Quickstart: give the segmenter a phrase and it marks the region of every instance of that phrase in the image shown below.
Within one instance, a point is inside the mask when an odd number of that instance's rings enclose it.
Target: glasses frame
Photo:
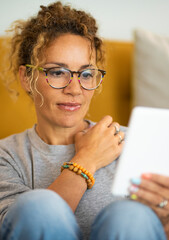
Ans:
[[[62,68],[70,72],[71,77],[68,83],[69,84],[65,84],[67,85],[63,87],[55,87],[50,84],[48,80],[47,75],[50,70],[54,68],[58,68],[57,67],[55,67],[47,68],[37,67],[33,65],[28,64],[24,65],[28,68],[34,68],[39,70],[40,71],[45,72],[46,78],[46,80],[50,87],[54,88],[55,89],[63,89],[67,87],[72,81],[73,80],[73,76],[74,74],[78,74],[78,81],[81,87],[86,90],[94,90],[98,88],[102,82],[104,77],[106,73],[106,71],[99,69],[86,69],[82,71],[71,71],[70,69],[62,67],[58,67],[59,68]],[[85,71],[87,71],[88,70],[98,70],[102,75],[101,79],[99,83],[96,87],[92,88],[89,89],[84,87],[85,86],[82,86],[80,79],[81,74]]]

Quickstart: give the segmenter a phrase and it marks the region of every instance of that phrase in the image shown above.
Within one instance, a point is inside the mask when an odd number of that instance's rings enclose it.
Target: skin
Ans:
[[[160,219],[164,227],[165,232],[167,236],[167,239],[169,239],[169,204],[168,204],[163,208],[159,208],[157,205],[165,199],[169,199],[169,177],[160,175],[158,174],[144,173],[146,174],[142,174],[140,184],[136,185],[134,185],[135,190],[133,191],[131,187],[131,195],[132,197],[133,192],[136,197],[136,199],[135,200],[145,204],[153,209],[153,210],[157,215]]]
[[[94,91],[83,90],[78,82],[77,76],[75,74],[72,81],[65,89],[54,89],[47,84],[43,74],[40,74],[37,82],[37,88],[44,98],[44,103],[40,107],[41,101],[40,95],[34,91],[33,94],[37,117],[37,126],[36,130],[41,139],[48,144],[69,144],[74,143],[75,145],[76,154],[71,161],[79,164],[93,174],[99,169],[113,162],[120,154],[122,149],[123,143],[119,144],[119,136],[114,134],[116,130],[114,124],[119,125],[118,123],[114,123],[112,117],[108,116],[103,117],[94,127],[88,129],[88,126],[84,119],[89,107]],[[90,65],[96,68],[96,54],[94,50],[91,55],[90,41],[85,38],[80,36],[69,34],[65,34],[56,38],[46,50],[45,53],[46,61],[43,67],[51,67],[61,65],[73,71],[78,71],[86,69]],[[69,205],[74,212],[87,187],[85,179],[68,170],[63,170],[59,177],[47,188],[59,194]],[[25,67],[20,65],[19,73],[22,86],[27,92],[31,89],[25,73]],[[78,103],[79,106],[74,110],[70,110],[70,103]],[[124,137],[124,132],[119,132],[123,139]]]

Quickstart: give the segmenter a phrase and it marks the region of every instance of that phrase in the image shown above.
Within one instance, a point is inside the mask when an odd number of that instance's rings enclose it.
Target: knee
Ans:
[[[126,226],[127,228],[127,225],[132,225],[132,224],[136,225],[137,223],[139,226],[143,219],[145,220],[151,218],[152,212],[149,208],[137,202],[129,201],[116,201],[118,202],[114,202],[109,205],[104,209],[101,212],[97,218],[98,219],[104,223],[107,227],[111,226],[115,226],[121,229]]]
[[[24,222],[26,221],[28,225],[33,225],[34,223],[35,222],[41,224],[43,223],[45,225],[47,221],[56,222],[57,220],[62,221],[62,217],[63,219],[66,211],[66,214],[73,215],[73,214],[70,208],[64,200],[57,194],[56,193],[49,190],[34,190],[21,194],[16,201],[9,210],[10,215],[15,217],[16,220],[20,221],[24,220]]]
[[[158,219],[153,211],[148,207],[138,202],[130,201],[119,201],[112,203],[105,208],[101,214],[106,221],[107,219],[109,223],[114,225],[115,224],[119,226],[121,227],[119,228],[127,227],[132,226],[130,225],[137,227],[138,225],[139,229],[141,225],[144,225],[150,222],[150,220],[154,220],[154,219],[158,221]]]
[[[57,194],[55,192],[48,190],[34,190],[21,194],[16,201],[11,207],[6,215],[2,226],[4,230],[0,234],[6,237],[5,239],[13,239],[6,236],[10,236],[15,235],[15,239],[41,239],[41,236],[45,236],[44,239],[78,239],[81,233],[79,227],[77,223],[74,215],[72,211],[65,201]]]
[[[17,205],[18,205],[24,209],[27,208],[31,208],[33,211],[35,207],[45,211],[46,209],[49,210],[50,210],[50,206],[52,207],[56,206],[54,207],[58,206],[58,210],[62,208],[63,207],[69,207],[65,201],[56,193],[50,190],[38,189],[39,190],[34,190],[21,194],[19,198],[16,201]],[[52,209],[53,210],[56,208]]]
[[[93,231],[96,235],[105,236],[105,239],[112,239],[112,236],[116,238],[120,236],[123,239],[157,239],[155,238],[150,238],[147,236],[152,236],[154,237],[160,235],[164,236],[164,233],[162,225],[160,221],[154,212],[148,207],[140,203],[132,201],[118,201],[112,203],[105,208],[101,212],[97,217],[93,225]],[[166,239],[165,238],[158,238],[160,239]]]

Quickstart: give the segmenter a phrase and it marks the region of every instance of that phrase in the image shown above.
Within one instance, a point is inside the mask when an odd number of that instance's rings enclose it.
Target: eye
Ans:
[[[81,78],[82,78],[87,80],[93,78],[94,74],[93,71],[89,70],[85,70],[87,71],[83,71],[81,74]]]
[[[48,71],[48,75],[55,78],[60,78],[65,76],[66,75],[66,71],[64,69],[58,68],[53,68]]]

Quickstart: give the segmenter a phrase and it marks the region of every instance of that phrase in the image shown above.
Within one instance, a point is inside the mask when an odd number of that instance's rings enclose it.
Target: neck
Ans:
[[[37,123],[36,127],[36,131],[40,138],[46,143],[50,145],[64,145],[73,144],[75,135],[77,132],[82,131],[88,128],[89,126],[87,125],[89,125],[87,121],[83,120],[78,126],[70,128],[66,128],[57,126],[50,126]]]

